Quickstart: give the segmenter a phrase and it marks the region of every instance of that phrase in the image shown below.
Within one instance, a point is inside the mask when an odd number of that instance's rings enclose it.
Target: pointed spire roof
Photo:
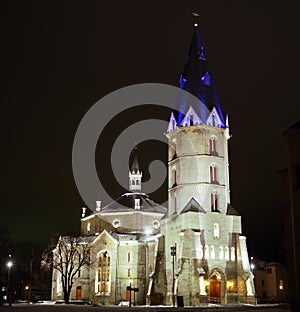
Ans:
[[[136,173],[140,171],[138,160],[137,155],[137,146],[135,146],[134,151],[135,154],[134,157],[133,161],[131,165],[131,172],[135,171],[134,172]]]
[[[187,55],[185,64],[183,72],[180,78],[180,88],[181,88],[191,93],[195,96],[211,111],[215,107],[224,125],[225,124],[221,108],[214,84],[210,74],[207,60],[204,51],[204,47],[201,41],[199,33],[198,25],[195,21],[194,28],[194,32],[192,40],[189,51]]]

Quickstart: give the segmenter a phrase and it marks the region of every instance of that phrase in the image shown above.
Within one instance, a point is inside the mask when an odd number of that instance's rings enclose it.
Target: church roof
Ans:
[[[126,193],[121,196],[121,197],[102,208],[100,214],[103,213],[110,212],[124,212],[135,211],[135,199],[140,199],[139,211],[146,212],[160,213],[164,214],[168,211],[167,210],[166,208],[156,203],[152,200],[149,197],[149,196],[143,193]]]
[[[181,214],[189,212],[195,212],[206,213],[206,212],[200,204],[193,198],[192,198],[183,209],[181,212]]]
[[[229,215],[233,215],[240,216],[240,215],[236,209],[230,204],[228,203],[227,208],[227,210],[226,214]]]
[[[180,88],[181,88],[189,92],[198,98],[208,109],[210,111],[215,107],[221,119],[223,124],[225,124],[223,115],[218,97],[216,91],[215,86],[211,77],[207,60],[204,51],[204,47],[200,38],[199,31],[197,22],[194,25],[194,32],[192,40],[189,51],[187,55],[185,64],[183,72],[180,78]],[[204,120],[206,116],[199,115]]]

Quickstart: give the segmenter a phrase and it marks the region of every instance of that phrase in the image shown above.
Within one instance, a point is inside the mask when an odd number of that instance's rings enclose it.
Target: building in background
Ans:
[[[228,142],[230,138],[228,116],[224,116],[209,71],[197,24],[195,23],[193,37],[183,72],[180,79],[180,88],[190,92],[201,101],[200,107],[190,107],[185,99],[179,99],[179,114],[172,112],[166,135],[169,141],[169,156],[168,161],[169,183],[168,193],[169,205],[167,209],[153,202],[142,190],[142,173],[135,158],[129,173],[129,190],[115,201],[103,207],[97,201],[95,211],[89,214],[83,208],[81,223],[81,234],[90,247],[90,263],[75,279],[71,298],[89,301],[95,304],[118,304],[123,301],[134,301],[137,305],[156,304],[174,305],[178,299],[178,305],[184,304],[195,306],[208,302],[227,303],[255,303],[254,283],[247,250],[246,237],[242,235],[241,217],[230,201]],[[52,300],[63,299],[59,274],[53,270]],[[128,286],[136,292],[128,291]]]
[[[253,263],[253,269],[255,288],[257,296],[258,302],[264,303],[265,302],[287,302],[288,298],[288,285],[287,270],[286,266],[280,263],[273,262],[271,263],[267,263],[263,261],[255,259],[252,263]]]

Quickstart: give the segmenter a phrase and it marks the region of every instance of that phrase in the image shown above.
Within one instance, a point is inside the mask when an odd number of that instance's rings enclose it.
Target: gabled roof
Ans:
[[[113,212],[124,212],[135,211],[135,199],[140,199],[140,206],[139,211],[146,212],[150,212],[166,214],[167,210],[166,208],[156,203],[149,198],[149,196],[143,193],[126,193],[121,196],[121,197],[114,201],[103,207],[99,213],[100,214],[108,212],[110,213]]]
[[[189,212],[193,212],[206,213],[206,212],[202,206],[193,198],[192,198],[183,209],[181,212],[181,214]]]
[[[228,203],[227,207],[227,211],[226,214],[229,215],[233,215],[240,216],[240,215],[237,211],[232,205]]]
[[[198,24],[194,24],[194,32],[192,40],[189,51],[187,55],[185,64],[183,72],[180,78],[180,88],[181,88],[189,92],[195,96],[211,111],[213,107],[217,107],[216,108],[224,126],[225,124],[220,104],[213,81],[210,74],[208,64],[206,57],[204,53],[204,47],[201,41],[198,28]],[[209,116],[202,116],[202,111],[200,117],[203,121]]]

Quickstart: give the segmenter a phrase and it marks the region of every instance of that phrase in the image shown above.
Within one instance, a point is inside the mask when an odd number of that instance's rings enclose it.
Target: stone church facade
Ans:
[[[180,297],[186,305],[196,306],[210,302],[227,303],[254,303],[254,284],[246,244],[246,237],[242,235],[241,217],[230,202],[228,143],[230,137],[228,117],[224,116],[209,71],[197,24],[195,24],[193,38],[180,81],[180,87],[196,96],[204,107],[181,107],[179,111],[172,113],[166,135],[169,141],[168,168],[168,209],[152,201],[147,194],[142,192],[142,175],[136,158],[133,162],[129,175],[129,190],[118,199],[102,208],[100,202],[96,202],[95,211],[90,213],[83,207],[81,222],[81,233],[82,241],[90,246],[90,264],[86,266],[75,277],[70,299],[90,301],[94,304],[104,305],[113,305],[130,300],[137,305],[175,304]],[[52,286],[52,300],[63,299],[59,272],[53,269]],[[128,286],[137,291],[128,291]]]

